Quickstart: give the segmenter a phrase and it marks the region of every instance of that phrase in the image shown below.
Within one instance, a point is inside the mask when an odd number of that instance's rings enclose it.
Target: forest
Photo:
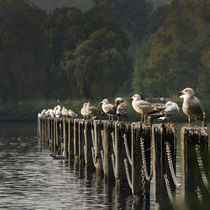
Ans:
[[[25,104],[29,113],[31,109],[28,103],[43,102],[43,106],[51,100],[62,101],[68,100],[77,104],[84,99],[95,101],[105,98],[113,98],[120,93],[128,97],[129,93],[137,92],[146,97],[168,97],[175,99],[176,93],[186,87],[192,87],[201,101],[208,116],[210,115],[210,88],[209,84],[210,76],[210,0],[174,0],[167,4],[157,7],[153,2],[142,0],[93,0],[90,7],[87,6],[89,1],[85,2],[85,10],[74,7],[63,7],[48,11],[40,8],[31,1],[27,0],[0,0],[0,75],[1,79],[0,88],[0,116],[4,115],[10,109],[6,105],[13,104],[14,109]]]

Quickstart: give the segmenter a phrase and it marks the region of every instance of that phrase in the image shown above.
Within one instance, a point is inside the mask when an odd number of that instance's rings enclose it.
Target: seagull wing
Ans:
[[[199,99],[196,97],[194,97],[194,98],[190,104],[188,112],[189,112],[189,113],[194,119],[199,120],[203,120],[203,110],[200,103]]]

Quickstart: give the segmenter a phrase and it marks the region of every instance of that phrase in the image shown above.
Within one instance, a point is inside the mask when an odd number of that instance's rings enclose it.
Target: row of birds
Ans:
[[[170,123],[172,118],[179,113],[179,107],[175,102],[169,101],[161,107],[155,107],[150,103],[144,100],[142,100],[139,94],[135,94],[130,98],[132,101],[132,106],[135,111],[141,115],[141,122],[147,121],[148,117],[155,116],[160,120],[164,120],[167,118]],[[129,106],[128,102],[125,98],[117,97],[114,102],[114,104],[109,103],[108,99],[101,100],[103,113],[98,108],[94,106],[89,102],[83,104],[81,111],[81,115],[86,119],[90,118],[95,119],[100,115],[104,115],[104,114],[108,115],[108,119],[112,121],[115,116],[118,120],[127,118],[127,114]],[[198,98],[194,96],[194,90],[191,88],[186,88],[178,93],[178,97],[184,99],[182,107],[183,112],[188,116],[188,121],[190,126],[191,117],[197,121],[199,120],[202,121],[205,115],[201,106],[200,102]],[[74,118],[78,117],[78,114],[71,110],[65,108],[58,105],[54,109],[42,110],[42,112],[38,114],[38,117],[69,117]]]

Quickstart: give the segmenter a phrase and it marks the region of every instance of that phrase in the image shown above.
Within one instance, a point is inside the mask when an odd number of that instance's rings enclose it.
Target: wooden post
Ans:
[[[84,159],[84,122],[83,120],[79,120],[78,125],[78,145],[79,155],[78,153],[79,157],[80,163],[82,163]]]
[[[171,200],[171,204],[169,203],[170,197],[170,192],[175,194],[175,190],[176,188],[174,182],[172,178],[172,174],[169,167],[170,159],[171,161],[171,166],[173,170],[175,176],[176,170],[176,151],[177,143],[176,130],[176,126],[173,124],[156,124],[152,126],[152,131],[153,159],[153,165],[154,187],[154,195],[155,201],[157,205],[162,203],[163,201],[166,206],[173,204]],[[167,146],[169,150],[169,152],[167,152],[167,151]],[[171,193],[171,199],[173,199],[173,197]],[[169,189],[170,186],[170,191]]]
[[[37,132],[38,138],[40,141],[41,137],[41,118],[38,117],[37,122]]]
[[[91,133],[92,121],[85,121],[84,124],[84,135],[85,145],[84,149],[85,161],[86,167],[91,168],[93,168],[94,167],[92,157],[92,153],[91,149],[92,145],[92,137]]]
[[[128,186],[126,176],[124,164],[124,159],[126,158],[126,154],[125,150],[124,141],[123,137],[126,132],[126,127],[125,122],[116,122],[115,125],[115,139],[114,143],[115,157],[115,172],[116,190],[119,195],[122,191],[122,189]]]
[[[132,123],[131,130],[131,148],[132,170],[132,192],[135,197],[139,199],[141,198],[143,201],[144,205],[149,206],[150,188],[150,180],[146,180],[146,175],[150,176],[151,172],[150,173],[151,152],[151,128],[149,124],[136,123]]]
[[[70,119],[68,119],[68,154],[69,158],[75,157],[74,156],[74,122]]]
[[[209,186],[207,178],[208,166],[208,132],[207,127],[182,127],[181,132],[181,147],[182,169],[182,193],[183,199],[185,199],[190,209],[193,208],[194,201],[199,200],[204,202],[209,199]]]
[[[101,131],[102,127],[101,122],[100,120],[94,120],[93,124],[94,126],[94,144],[95,142],[94,149],[95,153],[96,169],[96,174],[98,175],[102,173],[103,169],[102,169],[101,152],[102,148],[101,139]]]
[[[55,117],[54,122],[54,155],[56,155],[57,139],[57,120]]]
[[[114,131],[113,123],[108,121],[103,121],[103,137],[104,135],[103,144],[103,153],[104,159],[103,157],[104,163],[103,162],[104,168],[104,175],[105,183],[109,182],[110,181],[114,180],[114,175],[112,165],[111,153],[112,151],[112,141],[111,132],[115,132]]]
[[[68,156],[68,139],[67,141],[68,132],[67,134],[68,130],[66,128],[67,123],[66,125],[66,120],[64,117],[63,122],[63,148],[62,155],[65,156],[66,159]]]
[[[78,160],[79,156],[79,152],[78,139],[78,120],[76,119],[74,119],[74,156],[75,160]]]

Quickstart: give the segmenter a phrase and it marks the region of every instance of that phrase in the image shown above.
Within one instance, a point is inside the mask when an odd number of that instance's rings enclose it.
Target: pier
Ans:
[[[182,188],[183,202],[189,202],[185,198],[190,195],[201,201],[205,201],[209,195],[209,188],[207,172],[208,160],[208,133],[206,127],[183,127],[181,133],[182,175],[182,181],[179,183],[176,176],[177,135],[176,124],[154,124],[135,122],[125,122],[102,120],[90,120],[62,118],[38,118],[38,122],[37,131],[39,140],[49,145],[49,149],[52,157],[56,159],[72,160],[81,167],[86,166],[88,172],[95,170],[96,176],[103,176],[105,183],[114,183],[117,194],[120,195],[123,188],[132,193],[136,200],[140,200],[144,208],[149,209],[149,202],[151,193],[154,195],[155,206],[157,210],[162,205],[175,208],[175,196],[176,188]],[[153,181],[154,186],[151,192],[151,181]],[[190,166],[197,164],[197,170]]]

